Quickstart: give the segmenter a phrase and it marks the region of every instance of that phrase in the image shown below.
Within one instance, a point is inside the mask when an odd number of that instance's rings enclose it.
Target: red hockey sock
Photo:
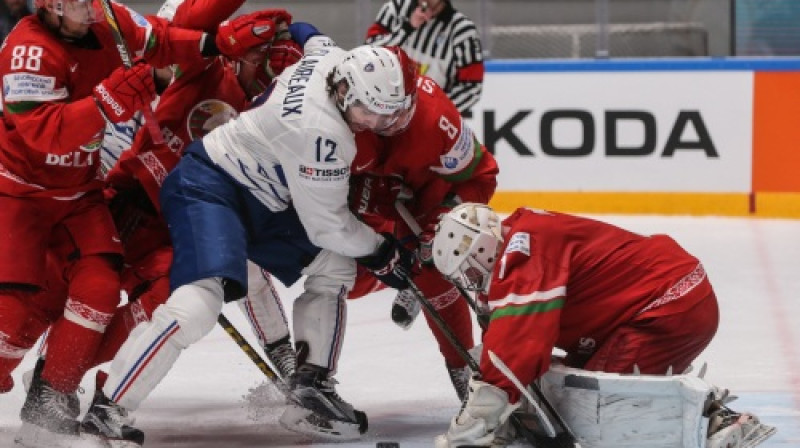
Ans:
[[[21,291],[8,290],[0,290],[0,394],[10,391],[14,383],[10,375],[22,360],[25,354],[33,345],[36,339],[27,340],[25,330],[31,314],[30,310],[25,304],[32,294]]]
[[[77,389],[83,376],[90,366],[104,333],[84,327],[65,318],[61,318],[53,327],[48,337],[48,343],[47,360],[41,377],[55,389],[63,393],[72,393]]]
[[[129,334],[141,319],[149,320],[151,313],[144,314],[138,302],[133,302],[118,308],[113,317],[104,334],[92,365],[93,367],[112,360],[121,346],[127,339]]]
[[[474,346],[472,323],[470,311],[468,305],[465,300],[460,299],[453,302],[441,309],[437,310],[444,321],[449,327],[463,347],[468,350]],[[444,357],[446,365],[451,368],[459,368],[465,366],[466,362],[462,358],[432,318],[425,312],[426,319],[439,345],[440,351]]]

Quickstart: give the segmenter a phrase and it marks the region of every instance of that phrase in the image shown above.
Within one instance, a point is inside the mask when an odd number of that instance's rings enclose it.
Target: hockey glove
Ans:
[[[415,261],[413,252],[407,249],[390,233],[382,233],[385,239],[374,254],[368,256],[356,258],[356,261],[369,270],[382,282],[388,286],[400,290],[405,289],[409,287],[408,279],[413,265]]]
[[[219,25],[217,34],[215,38],[215,43],[221,54],[233,60],[237,60],[243,57],[248,50],[253,47],[270,44],[278,31],[280,24],[285,23],[291,23],[291,15],[283,9],[271,9],[256,12],[238,17],[234,19],[223,22]]]
[[[419,244],[417,256],[422,265],[433,266],[432,244],[436,229],[442,217],[462,202],[459,196],[451,193],[448,193],[440,205],[426,215],[427,219],[423,223],[423,232],[418,236]]]
[[[152,67],[142,59],[137,59],[131,68],[118,67],[104,80],[99,83],[93,90],[94,99],[104,117],[112,123],[119,123],[129,121],[137,111],[149,106],[156,96],[155,86]]]
[[[362,174],[351,177],[350,198],[350,206],[352,211],[359,216],[368,215],[374,215],[396,221],[400,219],[394,205],[396,201],[407,201],[413,198],[413,191],[397,176],[377,176],[370,174]]]
[[[471,378],[469,382],[469,395],[460,412],[452,421],[447,433],[435,438],[435,448],[452,448],[464,446],[491,446],[497,431],[505,423],[512,412],[518,408],[520,404],[509,404],[508,399],[508,394],[503,390],[491,384]]]
[[[292,65],[298,61],[303,55],[303,49],[297,43],[290,39],[283,39],[275,42],[271,45],[267,56],[265,70],[268,75],[272,78],[280,75],[287,67]]]

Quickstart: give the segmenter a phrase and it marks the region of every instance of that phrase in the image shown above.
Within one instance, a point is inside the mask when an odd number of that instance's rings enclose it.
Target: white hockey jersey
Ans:
[[[326,78],[345,53],[325,36],[313,36],[305,45],[303,58],[281,74],[266,102],[217,128],[202,139],[210,159],[235,179],[272,211],[281,211],[293,204],[310,239],[317,246],[352,258],[373,254],[384,239],[349,212],[347,200],[351,164],[356,154],[354,136],[326,89]]]

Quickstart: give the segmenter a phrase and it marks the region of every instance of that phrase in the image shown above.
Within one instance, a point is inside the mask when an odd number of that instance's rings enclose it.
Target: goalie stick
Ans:
[[[508,369],[504,370],[498,367],[508,378],[507,371],[513,375],[509,378],[530,402],[535,409],[539,426],[544,430],[548,438],[545,443],[540,435],[533,433],[537,441],[532,440],[525,434],[526,438],[535,446],[554,447],[581,447],[572,431],[535,382],[529,386],[560,427],[561,431],[556,431],[549,419],[535,400],[533,400],[528,391]],[[409,278],[409,283],[414,291],[417,298],[429,312],[434,320],[457,351],[463,358],[462,349],[466,355],[466,360],[473,372],[480,373],[480,367],[455,338],[447,325],[413,282]],[[419,236],[423,231],[412,214],[402,202],[396,200],[395,207],[398,213],[415,235]],[[488,325],[488,317],[479,311],[475,301],[461,285],[453,284],[475,313],[480,326],[484,331]],[[513,422],[517,430],[523,429],[523,433],[532,433],[518,418]]]
[[[133,65],[133,60],[129,49],[123,35],[114,11],[112,10],[111,0],[99,0],[100,4],[114,40],[119,54],[125,68],[130,69]],[[148,130],[154,143],[159,144],[165,143],[165,139],[152,110],[150,106],[146,105],[142,111]]]
[[[411,278],[407,278],[410,287],[414,293],[415,298],[425,309],[448,340],[473,372],[473,377],[480,380],[480,367],[474,358],[469,354],[467,350],[457,339],[450,328],[435,308],[421,291]],[[571,447],[580,448],[579,444],[571,442],[561,437],[542,436],[533,430],[523,422],[524,414],[512,413],[509,417],[509,421],[517,432],[536,448],[566,448]],[[531,404],[539,410],[540,414],[536,417],[540,425],[549,424],[549,420],[541,418],[541,410],[533,400]],[[555,435],[555,431],[550,425],[550,430]]]

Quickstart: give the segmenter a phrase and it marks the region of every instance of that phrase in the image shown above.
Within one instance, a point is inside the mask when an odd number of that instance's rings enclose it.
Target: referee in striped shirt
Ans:
[[[420,73],[431,78],[441,86],[462,114],[468,118],[470,108],[479,100],[482,90],[484,70],[481,45],[475,24],[463,14],[453,7],[450,0],[390,0],[381,7],[375,23],[368,29],[366,43],[374,45],[399,45],[420,65]]]

